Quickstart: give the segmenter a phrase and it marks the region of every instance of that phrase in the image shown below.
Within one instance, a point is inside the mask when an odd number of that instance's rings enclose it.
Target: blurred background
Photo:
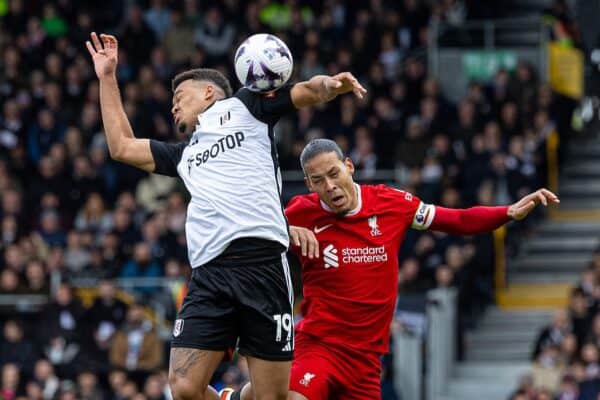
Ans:
[[[547,186],[561,196],[561,207],[537,211],[525,221],[476,237],[457,237],[427,232],[409,232],[400,253],[397,313],[393,323],[391,352],[383,358],[382,390],[384,400],[595,400],[600,399],[600,179],[600,140],[597,135],[600,82],[600,2],[596,0],[373,0],[369,1],[111,0],[0,0],[0,399],[169,400],[166,378],[170,331],[190,274],[183,232],[188,194],[178,180],[139,171],[110,160],[101,124],[98,85],[84,42],[92,31],[116,34],[120,42],[118,73],[125,109],[137,136],[168,141],[186,140],[175,132],[171,118],[170,78],[184,69],[203,66],[221,69],[238,88],[231,62],[237,45],[250,34],[269,31],[284,39],[295,57],[294,81],[349,70],[369,89],[365,102],[350,96],[282,119],[276,128],[285,200],[305,191],[298,157],[306,141],[319,137],[333,138],[358,166],[357,179],[364,183],[384,183],[413,192],[427,202],[450,207],[507,204],[540,187]],[[243,358],[221,364],[211,384],[237,387],[248,378]],[[296,293],[301,296],[300,268],[294,261]]]

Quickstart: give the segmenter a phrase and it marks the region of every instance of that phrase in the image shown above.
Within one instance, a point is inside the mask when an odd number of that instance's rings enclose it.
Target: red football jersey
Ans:
[[[297,325],[296,330],[315,336],[326,342],[336,343],[384,354],[388,348],[389,331],[397,297],[398,273],[398,252],[406,230],[412,226],[418,229],[426,229],[431,223],[435,210],[433,206],[422,204],[417,197],[409,193],[384,186],[356,185],[359,190],[359,201],[356,209],[344,216],[335,215],[315,194],[293,197],[286,209],[286,214],[291,225],[304,227],[314,232],[319,242],[320,257],[316,260],[301,256],[304,300],[301,307],[303,318]]]

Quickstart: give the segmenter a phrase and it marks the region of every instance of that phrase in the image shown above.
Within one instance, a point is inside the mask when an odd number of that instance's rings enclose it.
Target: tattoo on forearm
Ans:
[[[188,370],[198,363],[200,360],[206,356],[206,352],[197,349],[185,348],[175,348],[171,350],[170,359],[170,363],[172,370],[174,374],[180,377],[186,377]]]

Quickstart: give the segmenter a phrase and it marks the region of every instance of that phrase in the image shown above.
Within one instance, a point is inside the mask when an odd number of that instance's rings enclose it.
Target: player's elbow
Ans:
[[[109,144],[109,153],[111,158],[116,161],[123,162],[127,161],[127,143],[125,140],[121,140],[116,143]]]
[[[110,156],[113,160],[121,162],[125,160],[124,159],[123,151],[119,149],[115,149],[114,147],[109,147],[109,152]]]

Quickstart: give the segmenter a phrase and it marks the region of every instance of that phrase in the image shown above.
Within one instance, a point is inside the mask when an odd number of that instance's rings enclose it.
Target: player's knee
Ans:
[[[173,400],[204,400],[205,396],[206,387],[202,388],[197,386],[199,385],[188,377],[182,377],[177,375],[173,373],[169,373],[169,383],[171,390]]]

